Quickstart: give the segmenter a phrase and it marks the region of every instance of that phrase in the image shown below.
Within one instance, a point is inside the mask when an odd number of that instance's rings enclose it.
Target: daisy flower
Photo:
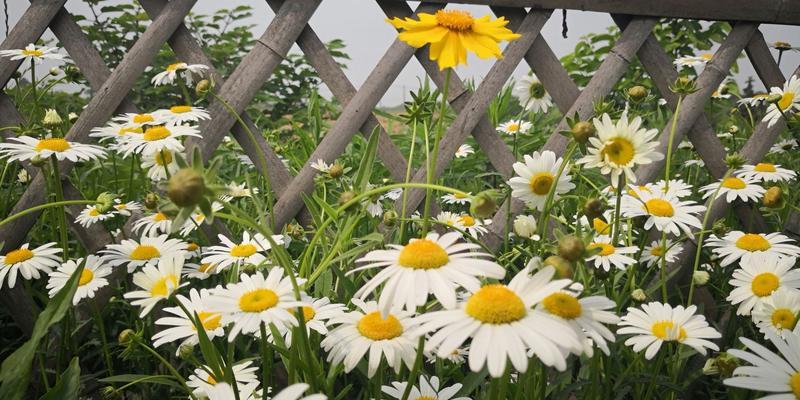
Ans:
[[[737,100],[737,105],[746,105],[750,107],[756,107],[765,104],[768,99],[770,95],[767,93],[757,93],[750,97],[745,97]]]
[[[296,307],[301,307],[306,304],[295,300],[290,276],[283,276],[283,268],[272,268],[266,278],[260,271],[252,275],[240,274],[241,281],[237,283],[231,283],[223,288],[219,287],[214,291],[213,296],[206,302],[212,310],[219,311],[223,314],[221,321],[223,325],[233,324],[228,336],[228,341],[232,342],[239,333],[246,334],[253,334],[260,331],[261,324],[274,324],[279,329],[285,329],[297,325],[297,320],[290,310]],[[298,278],[298,284],[302,284],[304,280]]]
[[[663,179],[656,182],[647,184],[646,187],[652,192],[666,194],[664,195],[680,198],[691,196],[693,186],[679,179],[670,179],[668,186]]]
[[[548,109],[552,106],[552,98],[546,91],[544,86],[534,73],[520,79],[514,86],[511,93],[517,98],[520,104],[525,110],[537,113],[547,113]]]
[[[477,219],[468,214],[463,214],[458,217],[458,223],[462,230],[466,230],[473,238],[477,238],[482,235],[488,232],[488,229],[485,227],[492,223],[492,219]]]
[[[0,158],[8,157],[8,162],[18,161],[26,161],[36,158],[46,159],[54,155],[58,161],[67,160],[73,162],[103,159],[106,157],[105,151],[102,147],[75,142],[70,142],[62,138],[49,138],[39,139],[28,136],[11,137],[7,141],[13,141],[18,143],[0,143]]]
[[[185,150],[179,138],[188,136],[201,137],[198,130],[194,127],[182,125],[159,125],[147,128],[141,136],[132,136],[125,142],[120,145],[120,147],[126,157],[134,153],[146,155],[149,155],[163,151],[170,151],[174,153],[179,153]]]
[[[176,289],[181,286],[181,274],[183,265],[185,260],[184,254],[181,252],[176,255],[168,257],[160,257],[157,268],[152,265],[147,265],[143,268],[142,272],[138,272],[133,275],[133,283],[141,289],[123,294],[125,299],[134,299],[131,303],[131,305],[143,307],[138,317],[142,318],[150,312],[159,301],[169,298]]]
[[[519,120],[510,120],[500,125],[497,129],[497,131],[510,135],[523,134],[528,133],[532,126],[530,122]]]
[[[524,155],[524,163],[519,162],[512,164],[517,176],[511,178],[508,183],[512,190],[512,196],[526,202],[529,207],[539,210],[543,210],[549,191],[554,190],[553,200],[558,199],[560,195],[571,191],[576,186],[570,181],[569,168],[568,164],[564,169],[556,182],[556,176],[564,160],[556,157],[555,153],[551,151],[545,151],[540,153],[536,151],[530,156]]]
[[[678,306],[674,308],[670,305],[657,302],[652,302],[642,305],[642,309],[630,307],[619,325],[624,327],[617,330],[617,334],[624,335],[629,334],[633,335],[625,341],[625,345],[632,346],[633,352],[639,352],[646,348],[645,359],[651,360],[665,342],[675,342],[689,346],[702,355],[706,355],[706,348],[718,351],[718,346],[707,339],[716,339],[721,337],[720,333],[708,324],[703,315],[695,315],[696,309],[694,305],[688,307]]]
[[[240,184],[236,184],[235,182],[232,182],[226,185],[227,194],[220,196],[221,200],[228,202],[236,198],[252,198],[252,196],[258,194],[260,190],[256,187],[248,188],[245,181]]]
[[[131,137],[142,135],[143,131],[142,126],[132,126],[128,124],[109,121],[106,126],[92,128],[89,135],[91,137],[97,138],[101,143],[112,139],[115,143],[109,146],[115,150],[119,150],[119,143],[125,142],[127,140]]]
[[[569,280],[550,281],[556,270],[548,266],[531,276],[528,268],[523,269],[507,284],[487,284],[459,304],[457,309],[428,312],[415,318],[421,325],[418,330],[423,333],[435,331],[425,345],[428,351],[436,350],[439,357],[445,357],[461,346],[468,338],[472,338],[469,356],[469,366],[474,373],[487,366],[491,377],[500,377],[504,373],[508,359],[517,371],[524,372],[528,366],[527,350],[531,350],[545,365],[554,366],[561,371],[566,370],[565,352],[582,349],[582,344],[571,327],[564,320],[532,307],[549,295],[569,285]]]
[[[648,230],[654,226],[659,231],[678,236],[683,232],[692,237],[692,228],[702,229],[702,222],[694,215],[706,211],[705,205],[698,205],[692,201],[681,201],[676,197],[665,195],[660,191],[654,194],[649,190],[641,190],[634,188],[634,195],[626,195],[622,197],[621,213],[624,217],[632,218],[647,216],[643,229]]]
[[[686,56],[677,58],[673,62],[676,66],[681,67],[687,67],[705,66],[713,57],[713,53],[706,53],[696,56]]]
[[[133,227],[133,233],[141,233],[142,236],[157,236],[160,234],[169,234],[172,224],[172,219],[160,211],[143,217],[136,221]]]
[[[768,127],[771,127],[780,120],[787,114],[800,111],[800,78],[793,76],[784,84],[783,88],[776,87],[772,87],[770,91],[770,96],[780,96],[780,100],[775,103],[769,105],[767,112],[762,121],[768,122]]]
[[[114,202],[114,206],[113,206],[118,214],[124,216],[130,216],[132,212],[138,211],[142,209],[141,204],[135,201],[131,201],[123,203],[120,199],[115,199]]]
[[[435,352],[425,351],[425,355],[427,359],[428,363],[434,364],[438,359],[446,360],[457,365],[463,364],[468,356],[469,352],[469,346],[467,346],[462,348],[458,348],[450,354],[445,357],[438,357]]]
[[[144,265],[156,265],[160,258],[173,258],[180,253],[181,255],[187,250],[187,243],[178,239],[169,239],[167,235],[162,235],[154,237],[142,237],[140,241],[129,239],[122,240],[120,244],[108,244],[105,249],[100,251],[104,259],[111,266],[116,266],[127,263],[128,273],[132,272],[138,267]]]
[[[193,346],[199,343],[198,333],[194,314],[196,313],[209,339],[224,336],[224,330],[221,322],[222,314],[214,311],[206,304],[212,294],[207,288],[199,290],[192,288],[188,298],[182,295],[177,295],[176,299],[191,315],[187,316],[181,307],[167,307],[162,310],[171,315],[157,319],[154,323],[163,327],[153,337],[153,347],[158,347],[164,344],[180,340],[183,340],[178,348],[185,345]]]
[[[738,199],[744,202],[753,201],[758,201],[764,194],[767,190],[757,184],[756,179],[732,176],[704,186],[700,188],[700,192],[706,192],[703,196],[704,199],[708,198],[717,193],[717,198],[724,197],[728,204]]]
[[[303,396],[303,394],[310,386],[305,383],[298,383],[291,385],[281,391],[269,400],[326,400],[327,396],[320,394],[314,394],[307,396]]]
[[[773,394],[761,399],[782,400],[793,400],[800,397],[800,335],[792,332],[786,332],[786,337],[782,338],[772,332],[767,332],[766,336],[778,350],[778,354],[771,351],[764,346],[744,337],[740,337],[740,341],[752,352],[736,349],[728,349],[727,353],[753,365],[739,366],[733,372],[733,377],[724,380],[724,385],[766,392]]]
[[[664,257],[667,263],[671,263],[674,262],[683,250],[683,246],[671,240],[666,240],[666,254],[661,244],[660,240],[655,240],[649,245],[645,247],[640,258],[640,262],[644,262],[649,267],[659,264]]]
[[[206,263],[202,263],[198,264],[194,263],[187,263],[184,267],[184,273],[187,277],[192,278],[203,280],[209,277],[218,273],[218,270],[214,264]]]
[[[446,211],[442,211],[437,215],[436,220],[440,223],[450,226],[456,227],[462,230],[462,228],[459,224],[459,216],[457,213]]]
[[[174,156],[173,151],[167,150],[161,150],[161,151],[149,154],[142,155],[141,162],[142,169],[147,171],[148,178],[155,182],[162,181],[167,179],[167,170],[169,171],[169,175],[171,176],[180,169]]]
[[[153,113],[166,122],[167,125],[181,125],[188,122],[198,122],[198,121],[210,119],[210,115],[204,108],[187,105],[177,105],[166,109],[160,109]]]
[[[221,271],[233,265],[241,266],[246,264],[259,265],[268,259],[262,253],[271,249],[271,244],[264,236],[259,233],[252,235],[247,231],[244,231],[242,241],[238,243],[235,243],[223,235],[217,235],[222,244],[208,247],[206,252],[204,252],[201,262],[215,265],[217,271]],[[273,235],[272,238],[276,244],[283,244],[283,235]]]
[[[440,9],[435,14],[423,13],[417,13],[417,20],[408,17],[401,19],[396,17],[387,21],[397,29],[402,30],[397,38],[415,48],[420,48],[429,43],[429,59],[437,61],[440,70],[467,63],[467,51],[473,52],[482,59],[493,57],[502,59],[502,51],[498,45],[499,41],[510,41],[521,37],[505,27],[510,22],[503,17],[491,20],[489,15],[474,19],[469,12],[458,10],[450,10]]]
[[[456,159],[457,158],[464,158],[468,156],[469,154],[473,154],[474,150],[472,146],[468,144],[462,144],[457,150],[455,154]]]
[[[411,331],[415,324],[411,317],[411,313],[403,311],[398,308],[393,310],[383,318],[378,310],[378,305],[375,301],[365,302],[355,297],[351,300],[357,309],[330,320],[329,324],[336,325],[321,342],[321,346],[328,354],[327,361],[333,364],[342,364],[346,373],[352,371],[363,357],[368,356],[368,377],[373,377],[382,359],[385,358],[388,365],[398,374],[403,363],[410,369],[414,364],[418,334]]]
[[[786,337],[785,333],[794,331],[797,326],[797,317],[800,312],[800,294],[795,291],[783,288],[776,291],[770,296],[756,306],[752,312],[753,321],[759,328],[762,333],[772,332],[782,337]]]
[[[624,173],[629,181],[635,182],[636,178],[633,168],[637,165],[644,165],[663,159],[663,154],[657,152],[658,142],[653,140],[658,133],[657,129],[645,129],[641,127],[642,119],[638,116],[630,121],[626,112],[615,124],[608,114],[603,114],[602,118],[594,118],[593,122],[598,134],[589,139],[588,154],[576,162],[585,165],[590,168],[599,168],[602,174],[611,176],[611,182],[617,182],[620,175]]]
[[[86,228],[98,222],[107,220],[114,217],[116,213],[115,211],[110,211],[103,213],[100,212],[95,205],[87,205],[79,214],[75,219],[75,222],[82,226]]]
[[[411,389],[408,398],[413,399],[453,400],[472,400],[468,397],[454,397],[462,387],[462,384],[458,383],[448,387],[440,389],[440,382],[438,377],[434,376],[429,380],[424,376],[420,376],[419,388],[415,384]],[[391,386],[385,385],[382,386],[382,392],[391,397],[400,400],[401,400],[409,382],[400,382],[394,381]]]
[[[215,378],[208,373],[212,369],[207,366],[195,369],[193,373],[185,383],[191,388],[194,395],[200,397],[209,397],[209,392],[222,385],[228,385],[219,377]],[[246,361],[234,364],[230,367],[236,380],[237,387],[241,393],[252,393],[259,384],[259,378],[257,374],[258,368],[252,365],[254,361]],[[241,400],[246,400],[250,398],[250,394],[240,397]],[[232,390],[231,396],[226,398],[219,398],[223,400],[234,399]],[[243,390],[247,388],[250,390]]]
[[[728,84],[729,84],[727,77],[719,85],[717,89],[712,92],[711,97],[718,99],[728,99],[732,96],[729,92]]]
[[[586,260],[586,263],[594,262],[595,268],[601,268],[607,272],[610,271],[612,265],[618,269],[624,270],[630,265],[636,263],[636,260],[628,256],[639,251],[637,246],[618,247],[612,244],[610,236],[601,235],[594,238],[596,239],[586,247],[588,251],[599,249],[600,251]]]
[[[0,289],[6,279],[8,288],[13,288],[16,282],[18,271],[25,280],[37,279],[40,277],[40,272],[49,273],[53,268],[57,268],[61,263],[61,257],[57,255],[63,250],[55,247],[57,243],[51,242],[38,247],[34,249],[29,249],[29,243],[24,244],[19,248],[8,252],[0,258]]]
[[[792,269],[796,260],[794,257],[781,257],[770,254],[765,254],[759,257],[740,261],[740,268],[733,271],[732,278],[729,282],[734,288],[726,299],[733,305],[739,304],[736,315],[750,315],[753,308],[765,301],[777,290],[783,288],[796,291],[800,288],[800,270]]]
[[[776,142],[770,149],[770,153],[777,154],[781,154],[792,150],[798,146],[797,140],[793,139],[785,139]]]
[[[752,258],[757,260],[766,255],[787,256],[796,257],[800,256],[800,247],[793,245],[794,241],[779,232],[775,232],[767,234],[757,233],[746,233],[739,231],[731,231],[721,238],[715,235],[711,235],[705,244],[713,248],[714,253],[723,258],[719,264],[724,267],[731,264],[739,260],[743,261],[748,261]]]
[[[314,169],[322,173],[327,173],[331,170],[332,164],[327,164],[324,160],[320,159],[315,160],[317,161],[311,163],[310,166]]]
[[[128,128],[132,129],[134,133],[142,133],[142,134],[147,127],[152,126],[162,125],[167,122],[158,115],[154,113],[123,113],[112,118],[112,122],[117,122]],[[128,138],[139,136],[140,135],[124,135]],[[141,129],[141,132],[137,131]]]
[[[199,211],[194,212],[181,228],[180,233],[183,236],[187,236],[196,229],[203,224],[206,218],[205,214],[198,210]],[[223,209],[224,207],[222,203],[215,201],[211,204],[212,213],[215,213]]]
[[[41,46],[37,46],[31,43],[29,44],[23,49],[0,50],[0,57],[7,57],[13,60],[20,60],[23,62],[33,62],[36,64],[41,64],[45,59],[54,60],[64,60],[65,56],[61,54],[57,53],[58,48],[52,48]]]
[[[382,268],[379,272],[355,293],[354,297],[363,299],[376,290],[379,285],[385,284],[377,301],[381,312],[385,317],[394,305],[405,305],[406,310],[413,313],[417,306],[426,304],[429,292],[446,308],[450,309],[456,306],[456,291],[460,286],[471,292],[480,289],[480,278],[502,279],[505,275],[505,269],[494,261],[488,260],[489,254],[473,251],[481,247],[475,243],[457,242],[462,235],[458,232],[450,232],[440,236],[436,233],[430,233],[423,239],[413,239],[405,246],[389,245],[389,250],[373,250],[355,262],[364,264],[348,272],[350,274],[367,269]]]
[[[314,299],[309,296],[305,295],[302,301],[306,304],[301,307],[308,336],[313,331],[317,332],[319,335],[324,336],[328,334],[328,329],[327,325],[329,320],[342,316],[347,310],[343,304],[333,303],[326,297]],[[292,342],[292,329],[285,329],[283,333],[285,342],[289,347]],[[289,310],[292,314],[296,314],[296,309]]]
[[[797,177],[796,172],[788,169],[782,168],[778,165],[769,163],[758,163],[755,165],[744,165],[740,170],[736,171],[736,175],[745,179],[750,179],[763,182],[778,182],[789,181]]]
[[[104,264],[100,257],[94,255],[90,255],[85,259],[85,264],[79,279],[77,289],[73,297],[73,305],[77,305],[83,298],[94,298],[96,291],[109,284],[105,277],[111,274],[112,271],[110,266]],[[84,258],[79,258],[76,260],[68,260],[49,274],[49,278],[47,287],[51,299],[63,288],[80,265],[84,262]]]
[[[193,83],[193,77],[203,77],[208,69],[208,66],[200,64],[188,64],[184,62],[176,62],[167,66],[164,71],[158,73],[152,78],[151,83],[155,86],[159,86],[174,83],[179,74],[183,76],[186,85],[189,86]]]
[[[574,332],[583,344],[582,350],[575,353],[579,355],[584,353],[591,358],[593,354],[593,345],[597,345],[605,355],[609,355],[610,351],[606,342],[615,340],[614,335],[604,324],[617,324],[621,320],[614,313],[606,310],[612,309],[616,306],[615,302],[603,296],[592,296],[581,298],[569,291],[563,290],[553,293],[542,299],[537,308],[555,317],[563,320]]]
[[[471,203],[471,193],[468,192],[464,193],[459,193],[455,194],[453,193],[449,193],[441,197],[442,202],[446,204],[454,204],[463,205]]]

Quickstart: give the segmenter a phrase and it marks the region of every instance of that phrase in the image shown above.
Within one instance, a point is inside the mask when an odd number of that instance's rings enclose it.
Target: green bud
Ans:
[[[644,86],[638,85],[632,87],[628,89],[628,95],[632,100],[637,101],[641,101],[647,97],[649,93],[647,89]]]
[[[715,221],[713,225],[712,226],[712,233],[717,236],[721,237],[727,234],[730,230],[730,228],[726,225],[724,220],[720,219],[720,220]]]
[[[126,329],[122,331],[121,331],[118,336],[118,343],[123,345],[127,345],[131,343],[133,341],[137,339],[137,335],[135,331],[131,329]]]
[[[777,209],[778,208],[782,208],[784,203],[783,198],[783,190],[778,186],[771,186],[766,192],[762,200],[763,205],[769,208]]]
[[[104,193],[99,194],[96,199],[99,203],[95,207],[99,213],[104,213],[112,209],[114,205],[114,201],[117,195],[106,192],[102,192]]]
[[[492,191],[483,191],[473,197],[470,207],[470,214],[477,218],[483,219],[492,217],[497,209],[497,204]]]
[[[38,155],[36,155],[30,159],[30,163],[35,167],[39,167],[40,168],[46,165],[48,159],[42,157]]]
[[[389,210],[385,212],[384,213],[382,219],[383,220],[383,224],[389,227],[396,225],[398,216],[397,212],[393,210]]]
[[[329,174],[332,178],[338,178],[342,176],[344,171],[344,169],[341,164],[335,163],[329,168],[328,172]]]
[[[738,169],[748,161],[739,153],[733,153],[725,156],[725,162],[729,169]]]
[[[585,121],[579,121],[573,125],[572,130],[571,128],[572,135],[575,141],[582,144],[586,144],[590,137],[594,136],[596,132],[594,125],[589,122]]]
[[[210,81],[206,79],[202,79],[204,80],[201,80],[196,84],[195,91],[197,95],[204,96],[210,90],[212,86]]]
[[[560,279],[571,279],[574,274],[574,269],[570,261],[560,256],[555,255],[548,257],[544,260],[544,265],[548,265],[554,267],[556,273],[555,275]]]
[[[783,96],[780,94],[772,94],[767,97],[767,102],[770,103],[777,103],[781,100]]]
[[[190,360],[192,357],[194,353],[194,346],[193,346],[189,344],[182,344],[179,348],[178,354],[181,359],[184,360]]]
[[[583,213],[587,218],[590,222],[597,218],[601,218],[603,214],[605,207],[604,203],[600,200],[596,198],[590,198],[585,201],[583,208]]]
[[[562,237],[558,244],[558,255],[569,261],[575,262],[583,258],[585,251],[585,246],[582,240],[572,235]]]
[[[196,206],[202,199],[206,191],[205,180],[201,173],[192,168],[184,168],[177,171],[169,180],[167,190],[167,194],[171,201],[179,207],[189,207]]]
[[[638,302],[643,302],[647,300],[647,297],[646,293],[640,288],[636,288],[638,289],[633,290],[631,294],[632,299]]]
[[[345,191],[339,196],[338,203],[341,206],[349,202],[355,198],[356,197],[356,193],[352,191]]]
[[[143,202],[146,208],[150,210],[154,210],[158,208],[159,197],[156,193],[152,192],[148,192],[145,196]]]
[[[304,233],[304,231],[303,227],[298,224],[287,224],[286,228],[286,232],[292,239],[299,240],[303,237]]]

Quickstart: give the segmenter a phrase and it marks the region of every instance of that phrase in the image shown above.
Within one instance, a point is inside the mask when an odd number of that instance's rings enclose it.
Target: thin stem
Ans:
[[[439,148],[441,137],[443,133],[445,116],[447,107],[450,81],[452,68],[448,68],[446,71],[440,111],[433,146],[433,151],[426,173],[426,183],[430,185],[433,183],[439,152]],[[428,189],[425,197],[423,213],[423,237],[427,235],[430,225],[430,203],[432,194],[432,190]]]
[[[683,96],[679,95],[674,114],[672,123],[669,134],[667,151],[665,163],[665,183],[664,192],[666,193],[669,187],[670,177],[671,162],[673,150],[673,145],[679,113],[682,104]]]
[[[622,193],[626,184],[626,177],[624,173],[621,173],[619,176],[616,189],[616,197],[614,217],[614,222],[612,234],[612,245],[616,246],[618,243],[620,220],[621,203]]]
[[[96,204],[99,204],[99,202],[95,200],[64,200],[60,201],[52,202],[40,205],[23,210],[4,219],[0,221],[0,226],[4,225],[24,216],[28,214],[36,212],[45,209],[55,207],[59,207],[71,205]]]
[[[412,129],[411,146],[409,152],[404,183],[409,183],[411,179],[412,166],[416,141],[417,127],[417,120],[412,120]],[[405,229],[406,223],[406,216],[407,194],[407,190],[403,190],[401,205],[402,203],[401,210],[400,237],[399,243],[405,243],[406,237]]]
[[[540,237],[543,241],[546,237],[547,221],[549,217],[550,208],[552,207],[559,180],[568,165],[572,155],[577,147],[577,142],[572,141],[570,144],[563,158],[556,175],[553,179],[553,182],[550,187],[548,192],[544,206],[540,214],[538,230]]]
[[[192,399],[197,400],[196,396],[194,395],[192,390],[187,385],[185,380],[179,372],[174,368],[170,362],[165,359],[157,352],[144,343],[138,343],[138,344],[162,363],[166,368],[176,379],[187,392]]]
[[[105,362],[108,370],[109,376],[114,376],[112,359],[109,352],[104,323],[101,313],[97,304],[94,299],[90,299],[90,307],[92,311],[95,322],[98,328],[102,344]]]
[[[406,387],[402,395],[401,400],[408,400],[411,390],[418,378],[420,370],[422,365],[424,349],[425,340],[424,339],[424,335],[421,335],[418,341],[417,347],[418,345],[415,361],[413,367],[410,372]]]
[[[60,236],[62,248],[62,257],[65,262],[69,257],[68,232],[68,228],[65,209],[62,207],[58,209],[58,223],[60,232]],[[53,178],[53,187],[56,198],[56,202],[64,201],[63,189],[60,174],[58,160],[55,155],[51,155],[51,159]]]

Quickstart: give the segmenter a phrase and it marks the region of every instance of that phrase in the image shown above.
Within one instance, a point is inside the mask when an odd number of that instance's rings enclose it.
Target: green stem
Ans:
[[[673,145],[679,113],[681,107],[683,96],[679,95],[674,114],[672,123],[669,134],[667,151],[665,163],[665,183],[664,192],[666,193],[668,190],[671,175],[670,177],[671,162],[673,150]]]
[[[62,207],[58,209],[58,222],[60,234],[60,238],[63,251],[62,252],[62,257],[65,262],[69,257],[68,230],[67,219],[65,209]],[[53,177],[53,187],[56,198],[56,202],[60,202],[64,201],[63,189],[59,169],[59,162],[55,155],[51,155],[51,161]]]
[[[626,177],[624,173],[621,173],[619,176],[616,189],[616,197],[614,217],[612,235],[612,245],[616,246],[618,243],[620,221],[621,201],[623,191],[626,184]]]
[[[90,307],[92,311],[95,322],[98,328],[101,341],[103,349],[104,357],[108,371],[110,377],[114,375],[113,368],[113,364],[108,347],[104,323],[102,316],[97,304],[94,299],[90,299]]]
[[[162,363],[170,373],[170,374],[174,376],[179,383],[189,395],[192,399],[197,400],[196,396],[193,394],[192,389],[188,387],[185,380],[181,374],[174,368],[170,362],[165,359],[158,353],[147,345],[143,343],[137,343],[144,349]]]
[[[418,378],[422,364],[423,359],[424,347],[425,342],[424,335],[420,335],[418,342],[418,346],[415,361],[413,367],[410,372],[406,387],[402,395],[400,400],[408,400],[411,390]]]
[[[426,173],[426,183],[430,185],[433,184],[437,162],[438,160],[440,140],[443,133],[445,116],[447,107],[450,81],[452,68],[447,68],[445,75],[445,80],[443,89],[441,106],[433,146],[433,151]],[[423,217],[423,228],[422,237],[426,236],[430,227],[430,205],[432,193],[432,189],[427,189],[424,202]]]
[[[553,179],[553,182],[550,187],[548,192],[544,206],[540,214],[538,230],[541,240],[546,239],[547,222],[549,215],[550,208],[552,207],[559,179],[570,162],[571,157],[577,147],[577,142],[573,141],[570,144],[563,158],[556,175]]]
[[[663,253],[660,260],[660,270],[662,298],[664,303],[667,304],[668,302],[668,296],[666,282],[666,257],[667,253],[666,240],[666,232],[664,231],[661,235],[660,246]]]
[[[416,141],[417,127],[417,120],[412,120],[412,129],[411,146],[409,152],[404,182],[406,184],[411,181],[411,174]],[[406,216],[407,194],[407,190],[403,190],[401,205],[401,221],[399,229],[400,233],[400,239],[399,243],[405,243],[406,237],[406,233],[405,229],[406,225]]]

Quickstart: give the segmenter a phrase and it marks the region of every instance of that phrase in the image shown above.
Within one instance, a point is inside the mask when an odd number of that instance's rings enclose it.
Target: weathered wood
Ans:
[[[539,9],[566,9],[657,17],[685,18],[706,20],[710,19],[748,21],[766,23],[800,25],[800,2],[793,0],[729,0],[722,2],[714,0],[670,0],[648,1],[612,0],[452,0],[429,0],[438,3],[488,4],[498,6]]]
[[[0,50],[20,49],[37,40],[44,32],[47,28],[49,23],[67,0],[33,0],[30,5],[20,19],[21,23],[16,23],[0,46]],[[12,75],[19,67],[22,61],[20,60],[12,60],[3,56],[0,60],[0,87],[5,87]]]

